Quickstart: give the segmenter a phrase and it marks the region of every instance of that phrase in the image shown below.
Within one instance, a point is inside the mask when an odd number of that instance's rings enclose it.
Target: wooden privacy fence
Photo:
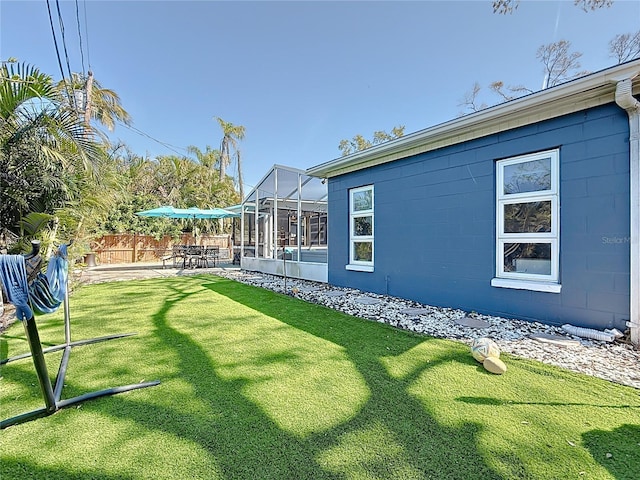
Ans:
[[[161,261],[164,256],[169,255],[174,245],[186,245],[219,246],[221,259],[231,259],[233,250],[231,235],[199,235],[196,240],[192,234],[184,234],[175,240],[170,237],[165,237],[160,240],[148,235],[126,234],[106,235],[91,243],[91,249],[100,264],[114,264]]]

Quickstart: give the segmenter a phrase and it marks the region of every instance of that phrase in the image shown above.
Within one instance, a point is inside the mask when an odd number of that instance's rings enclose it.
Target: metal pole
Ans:
[[[301,262],[302,244],[302,199],[303,198],[302,191],[302,175],[298,174],[297,216],[296,236],[297,258],[297,262],[300,263]]]
[[[68,276],[67,276],[64,294],[64,313],[65,335],[65,342],[67,346],[71,344],[70,318],[69,305],[69,293]]]
[[[55,398],[51,382],[48,373],[44,357],[34,316],[33,315],[28,320],[24,321],[25,334],[32,353],[32,357],[45,403],[47,413],[53,413],[56,409],[56,405]]]
[[[287,288],[287,280],[286,261],[286,248],[283,240],[283,262],[284,282],[284,290],[286,294]]]
[[[279,169],[275,167],[274,172],[274,189],[273,216],[272,214],[273,222],[272,233],[274,237],[273,244],[274,242],[274,252],[273,256],[274,260],[277,260],[278,241],[279,237],[278,230],[278,203],[279,190],[278,186],[279,174]],[[285,280],[286,278],[286,270],[285,272]],[[284,249],[283,254],[284,256]]]

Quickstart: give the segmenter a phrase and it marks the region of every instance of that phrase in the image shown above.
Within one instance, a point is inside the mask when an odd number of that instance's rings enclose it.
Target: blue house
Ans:
[[[328,283],[410,299],[426,304],[559,325],[568,324],[597,329],[631,330],[632,341],[638,345],[640,316],[640,60],[635,60],[511,101],[307,169],[306,174],[326,179],[328,186]]]

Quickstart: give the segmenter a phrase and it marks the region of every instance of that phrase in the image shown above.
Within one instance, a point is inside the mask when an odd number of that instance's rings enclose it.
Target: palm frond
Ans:
[[[45,99],[55,103],[59,103],[61,99],[58,89],[55,86],[50,76],[40,72],[36,67],[23,63],[19,64],[5,63],[0,68],[0,115],[3,119],[7,120],[19,110],[19,107],[29,100],[38,99]]]
[[[54,218],[53,215],[37,212],[31,212],[20,219],[20,225],[26,234],[30,236],[34,236],[48,227],[49,222]]]

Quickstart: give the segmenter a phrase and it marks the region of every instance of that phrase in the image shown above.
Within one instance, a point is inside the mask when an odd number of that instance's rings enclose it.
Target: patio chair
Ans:
[[[220,257],[220,246],[207,246],[204,251],[203,260],[204,266],[209,267],[209,261],[213,261],[213,265],[215,268],[217,263]]]
[[[162,257],[163,266],[163,270],[166,266],[166,262],[171,260],[174,268],[178,267],[178,260],[180,259],[182,263],[183,269],[185,265],[186,251],[186,246],[182,245],[173,245],[172,249],[170,254]]]

